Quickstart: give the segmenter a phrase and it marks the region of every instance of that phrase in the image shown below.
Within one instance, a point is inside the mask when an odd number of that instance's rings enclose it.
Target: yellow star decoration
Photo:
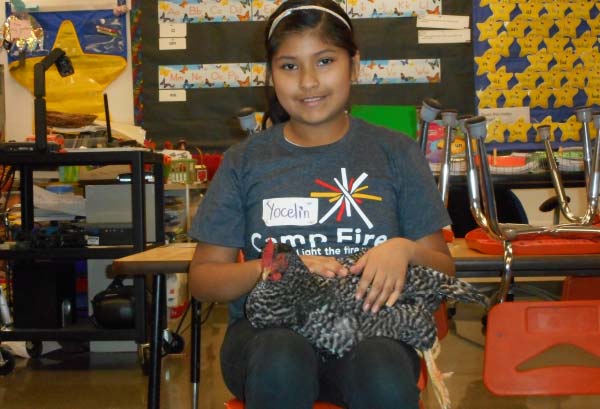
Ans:
[[[554,53],[554,58],[557,64],[553,67],[565,71],[571,71],[575,63],[579,56],[574,51],[572,48],[568,48],[568,49],[561,52]]]
[[[596,88],[600,88],[600,66],[596,66],[591,69],[587,70],[586,74],[587,78],[587,87]]]
[[[532,107],[549,108],[549,99],[552,94],[552,89],[548,88],[545,84],[541,84],[539,88],[534,89],[530,90],[529,97],[530,95],[530,101],[529,106]]]
[[[546,125],[550,126],[550,142],[555,141],[556,130],[558,129],[558,123],[554,122],[551,116],[547,116],[538,124],[541,125]],[[541,142],[541,139],[536,134],[536,142]]]
[[[530,25],[530,21],[521,14],[521,15],[516,16],[513,20],[506,23],[506,28],[507,32],[511,37],[520,38],[525,37],[525,31]]]
[[[564,17],[560,19],[556,20],[556,26],[558,27],[558,31],[557,35],[569,37],[574,38],[577,36],[576,29],[581,23],[581,19],[568,16],[569,17]]]
[[[559,123],[558,126],[562,133],[561,140],[563,142],[569,140],[578,141],[580,140],[580,136],[579,132],[581,128],[581,123],[577,120],[575,115],[570,116],[564,123]]]
[[[485,140],[487,142],[495,142],[504,143],[505,141],[504,134],[506,130],[506,126],[503,122],[498,119],[495,119],[487,123],[487,136]]]
[[[577,2],[570,2],[569,7],[571,10],[571,14],[568,15],[576,18],[587,19],[591,18],[590,17],[590,11],[594,6],[594,2],[588,1],[589,2],[583,1]]]
[[[87,54],[83,52],[74,27],[72,21],[66,20],[61,23],[52,49],[61,48],[71,60],[74,70],[74,74],[64,78],[60,76],[54,66],[45,72],[47,110],[72,113],[92,114],[104,119],[103,91],[126,67],[127,61],[123,57],[111,55]],[[35,64],[41,61],[44,57],[34,57],[26,59],[24,64],[20,65],[18,60],[9,65],[10,72],[17,82],[33,92],[34,80],[33,70]]]
[[[516,4],[506,3],[491,3],[489,6],[495,19],[502,21],[509,21],[511,12],[516,8]]]
[[[581,65],[577,65],[570,71],[565,73],[565,78],[567,78],[567,82],[563,85],[576,88],[584,88],[586,85],[586,73],[585,68]],[[600,85],[600,77],[598,77],[598,85]]]
[[[550,28],[554,25],[555,21],[546,14],[530,22],[530,27],[533,33],[540,36],[545,37],[550,37]]]
[[[537,80],[540,78],[540,73],[533,71],[529,69],[525,69],[522,73],[515,73],[514,75],[517,80],[517,83],[515,87],[526,89],[535,89]]]
[[[577,38],[572,38],[571,41],[577,50],[587,49],[591,49],[595,44],[597,39],[596,36],[592,35],[591,31],[586,31]]]
[[[480,32],[479,41],[483,41],[487,40],[491,38],[495,38],[498,33],[498,30],[502,27],[503,23],[495,20],[490,16],[485,22],[481,23],[476,23],[477,26]]]
[[[508,143],[515,142],[520,142],[527,143],[527,133],[531,127],[531,123],[525,122],[524,118],[520,117],[514,122],[507,127],[509,132],[508,139]]]
[[[521,11],[523,16],[530,20],[533,20],[538,18],[543,7],[543,4],[531,2],[527,3],[523,2],[519,4],[519,8]]]
[[[530,94],[528,90],[513,88],[509,90],[504,90],[503,93],[505,98],[504,107],[522,107],[524,99]]]
[[[595,17],[596,18],[586,20],[586,22],[589,26],[591,29],[593,33],[597,33],[600,29],[600,14]]]
[[[566,2],[555,1],[553,2],[544,3],[544,7],[548,13],[548,16],[554,19],[560,19],[564,18],[567,8],[569,8],[570,3]]]
[[[565,87],[564,86],[560,88],[553,91],[555,98],[554,107],[557,108],[562,106],[567,107],[573,107],[573,99],[579,90],[577,88]]]
[[[513,77],[513,72],[506,72],[506,67],[502,65],[496,72],[492,72],[488,73],[487,77],[490,82],[490,87],[494,89],[508,89],[508,83]]]
[[[514,41],[514,37],[509,37],[506,32],[501,32],[496,38],[492,38],[487,41],[495,51],[504,57],[510,57],[510,52],[509,48]]]
[[[502,91],[487,88],[489,89],[478,91],[475,92],[479,100],[478,108],[497,108],[497,99],[502,95]]]
[[[585,92],[587,96],[587,100],[586,104],[589,105],[593,105],[600,104],[600,87],[595,87],[597,88],[587,88],[586,87]]]
[[[474,57],[474,59],[477,64],[477,75],[483,75],[487,73],[494,72],[496,71],[496,64],[500,61],[501,57],[500,55],[494,52],[494,50],[490,48],[484,52],[484,54],[478,57]]]
[[[565,72],[555,69],[551,69],[550,71],[541,73],[544,85],[550,88],[560,88],[562,80],[564,77]]]
[[[520,47],[519,57],[523,57],[536,53],[540,44],[544,38],[541,36],[530,33],[524,37],[516,39],[517,43]]]
[[[555,36],[550,38],[544,38],[544,43],[546,46],[547,51],[551,54],[554,54],[563,51],[570,39],[566,37]]]
[[[582,60],[585,67],[592,67],[596,65],[596,64],[600,64],[600,53],[593,49],[581,52],[580,56],[578,57]]]
[[[530,62],[532,70],[537,71],[544,72],[548,70],[548,65],[553,58],[553,55],[548,53],[545,49],[535,54],[529,55],[527,56],[527,60]]]

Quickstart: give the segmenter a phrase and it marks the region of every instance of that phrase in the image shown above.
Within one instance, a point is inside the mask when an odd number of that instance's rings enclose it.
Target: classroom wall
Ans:
[[[33,97],[30,92],[15,81],[5,68],[4,75],[6,110],[6,139],[20,141],[25,139],[25,137],[34,133],[33,124]],[[131,64],[131,50],[128,46],[128,65],[125,71],[113,82],[106,89],[109,100],[112,121],[133,124],[133,92]],[[552,214],[539,212],[538,207],[544,200],[554,194],[553,189],[515,190],[515,192],[525,207],[531,223],[536,224],[549,224],[552,220]],[[112,8],[117,0],[70,0],[67,7],[64,0],[38,0],[34,2],[26,1],[26,5],[37,4],[41,10],[88,9],[94,9]],[[568,189],[568,195],[572,198],[571,207],[576,214],[581,214],[584,208],[585,200],[585,189]],[[0,63],[6,67],[6,52],[0,52]],[[6,17],[4,7],[0,7],[0,21],[4,22]],[[129,7],[131,2],[127,0]]]

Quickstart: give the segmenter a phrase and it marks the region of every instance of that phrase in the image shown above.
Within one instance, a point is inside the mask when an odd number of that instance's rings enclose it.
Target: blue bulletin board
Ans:
[[[488,125],[488,139],[491,148],[514,150],[543,149],[540,141],[536,139],[535,125],[543,123],[551,126],[555,146],[567,147],[579,144],[579,125],[574,118],[574,108],[581,106],[597,108],[600,103],[600,57],[597,38],[600,33],[600,13],[596,2],[584,1],[557,2],[553,0],[529,2],[499,2],[491,0],[473,1],[473,45],[475,65],[475,88],[477,108],[509,108],[524,107],[529,109],[530,119],[508,123],[498,120]]]

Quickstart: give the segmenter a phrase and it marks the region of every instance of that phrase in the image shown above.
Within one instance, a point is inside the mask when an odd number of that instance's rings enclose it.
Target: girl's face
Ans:
[[[272,60],[272,80],[275,92],[280,103],[290,116],[290,121],[295,125],[332,127],[340,126],[345,127],[347,122],[345,111],[350,92],[351,82],[357,78],[359,57],[358,53],[351,59],[346,50],[323,41],[316,33],[304,32],[296,34],[292,34],[283,41]]]

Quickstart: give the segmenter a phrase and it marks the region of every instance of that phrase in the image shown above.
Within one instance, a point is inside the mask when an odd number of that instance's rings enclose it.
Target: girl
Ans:
[[[364,299],[363,308],[375,314],[386,304],[393,304],[401,293],[408,263],[426,265],[449,274],[454,274],[454,266],[441,232],[450,222],[431,173],[417,145],[407,136],[348,117],[347,106],[352,82],[358,78],[359,56],[350,19],[334,0],[288,0],[277,8],[267,22],[265,37],[268,70],[275,96],[268,114],[274,126],[229,149],[193,222],[190,234],[199,242],[190,268],[192,293],[197,299],[229,302],[230,322],[221,351],[222,372],[228,388],[251,409],[311,409],[315,400],[328,401],[352,409],[418,408],[419,393],[416,383],[419,372],[419,358],[412,348],[398,341],[380,337],[367,339],[342,358],[322,362],[305,338],[289,330],[277,328],[259,330],[252,327],[243,316],[244,299],[260,277],[260,251],[267,238],[291,244],[313,273],[325,276],[362,274],[356,297]],[[355,252],[363,248],[370,249],[348,272],[334,258]],[[246,262],[235,263],[240,248],[244,254]]]

